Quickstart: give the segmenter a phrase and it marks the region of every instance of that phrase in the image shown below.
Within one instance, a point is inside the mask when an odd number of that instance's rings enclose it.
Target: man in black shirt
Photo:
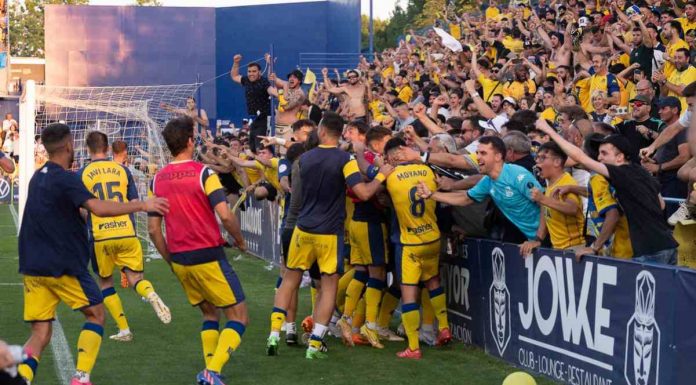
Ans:
[[[640,65],[640,70],[647,76],[652,75],[654,54],[653,50],[654,42],[642,20],[639,16],[636,16],[632,33],[632,46],[630,53],[630,64],[636,63]]]
[[[267,130],[267,119],[270,115],[270,98],[269,89],[271,85],[267,78],[262,76],[260,64],[253,62],[247,66],[247,75],[243,76],[239,74],[239,66],[242,56],[238,54],[234,56],[234,63],[231,72],[231,77],[234,82],[241,84],[244,88],[247,107],[247,113],[254,118],[250,128],[250,135],[249,144],[252,151],[256,153],[256,149],[261,147],[261,141],[257,136],[266,136]]]
[[[678,244],[671,235],[671,230],[663,216],[662,211],[664,204],[659,192],[660,188],[659,183],[644,169],[634,161],[637,153],[626,138],[620,135],[609,135],[599,147],[599,162],[592,159],[579,148],[564,139],[544,120],[540,118],[537,122],[537,129],[549,135],[551,139],[557,143],[568,156],[588,169],[606,177],[614,188],[619,202],[625,213],[628,223],[631,242],[634,253],[633,261],[676,265]]]
[[[677,178],[677,171],[690,159],[691,155],[687,138],[687,130],[681,130],[678,134],[663,146],[658,149],[652,159],[647,159],[642,162],[644,168],[649,172],[656,176],[661,186],[661,193],[663,197],[678,198],[686,198],[688,191],[687,184]],[[661,119],[668,126],[678,121],[681,111],[681,102],[677,97],[672,96],[661,98],[658,102]],[[666,215],[669,217],[677,208],[679,204],[667,204]]]
[[[628,139],[633,148],[637,150],[649,146],[659,134],[665,124],[661,121],[650,116],[651,102],[647,96],[639,94],[629,101],[633,109],[632,116],[634,120],[627,120],[616,125],[617,131]]]

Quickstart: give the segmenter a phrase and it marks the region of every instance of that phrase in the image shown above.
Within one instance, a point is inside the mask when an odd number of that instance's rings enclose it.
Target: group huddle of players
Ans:
[[[142,250],[135,231],[134,212],[147,212],[150,239],[179,280],[190,303],[201,310],[203,317],[201,335],[205,367],[195,379],[201,385],[224,385],[219,372],[240,344],[248,321],[245,297],[238,277],[226,259],[221,224],[239,249],[246,250],[239,223],[229,207],[225,189],[215,171],[194,159],[196,137],[191,117],[178,117],[168,122],[162,134],[173,159],[151,179],[148,200],[139,200],[130,168],[108,158],[109,143],[105,134],[95,131],[85,137],[91,160],[77,173],[70,172],[74,159],[73,137],[68,126],[58,123],[46,127],[40,136],[50,158],[31,178],[19,236],[19,269],[24,281],[24,319],[31,324],[32,333],[24,348],[28,357],[18,370],[27,382],[33,381],[42,353],[50,340],[58,303],[63,302],[87,318],[79,337],[76,372],[70,385],[91,384],[90,374],[98,356],[104,330],[105,307],[120,330],[109,338],[125,342],[133,339],[120,298],[114,288],[112,273],[116,266],[124,272],[131,288],[150,303],[161,322],[170,323],[173,316],[150,282],[144,278]],[[267,355],[277,355],[281,330],[285,325],[287,345],[299,344],[294,319],[297,308],[297,292],[305,270],[314,278],[312,294],[313,314],[304,321],[308,359],[326,358],[327,347],[324,340],[329,329],[351,346],[357,343],[383,348],[380,339],[403,340],[388,329],[392,313],[401,301],[402,324],[409,345],[398,357],[420,359],[419,337],[432,345],[443,345],[451,341],[444,293],[439,281],[440,232],[438,228],[434,201],[420,197],[423,186],[436,189],[435,175],[427,166],[401,162],[402,138],[392,138],[391,130],[380,127],[370,128],[357,121],[345,126],[341,116],[326,112],[318,127],[309,121],[300,122],[283,162],[291,170],[265,174],[288,177],[291,194],[286,194],[283,241],[284,264],[271,315],[271,331],[266,344]],[[349,138],[354,156],[339,147],[343,135]],[[387,289],[387,270],[394,274],[394,283]],[[440,332],[435,336],[433,326],[435,318]],[[267,162],[270,167],[279,167],[278,160]],[[97,280],[88,272],[90,261]],[[220,313],[227,321],[220,329]]]

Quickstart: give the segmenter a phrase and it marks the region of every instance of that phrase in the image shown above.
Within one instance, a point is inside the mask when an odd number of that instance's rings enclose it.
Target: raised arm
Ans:
[[[328,77],[328,69],[323,67],[322,72],[324,84],[324,85],[327,91],[333,94],[339,95],[345,92],[345,88],[333,86],[333,84],[329,78]]]
[[[538,119],[536,123],[536,129],[548,135],[553,141],[557,143],[566,154],[572,159],[578,163],[583,165],[587,170],[590,170],[600,174],[608,178],[609,174],[607,167],[603,164],[594,160],[584,153],[583,150],[577,147],[566,140],[559,134],[543,119]]]
[[[472,98],[478,110],[480,115],[487,119],[494,119],[497,115],[491,108],[480,96],[475,90],[474,81],[470,79],[465,82],[465,88],[466,90]]]
[[[230,75],[231,75],[231,79],[235,82],[241,84],[242,77],[239,73],[239,67],[242,57],[240,54],[236,54],[233,59],[233,64]]]

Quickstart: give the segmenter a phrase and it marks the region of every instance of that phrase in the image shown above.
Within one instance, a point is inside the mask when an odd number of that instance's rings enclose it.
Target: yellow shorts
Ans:
[[[92,264],[94,272],[104,279],[112,276],[115,266],[128,269],[135,272],[142,272],[144,268],[143,261],[143,254],[140,242],[136,237],[125,238],[97,241],[93,242],[93,251]]]
[[[78,310],[102,303],[103,299],[102,294],[94,279],[87,271],[78,276],[70,276],[66,275],[58,277],[28,276],[23,276],[24,290],[24,318],[25,322],[50,321],[54,319],[56,307],[61,301],[65,303],[73,310]]]
[[[353,265],[368,265],[379,266],[386,265],[387,261],[387,238],[386,236],[387,232],[386,225],[382,223],[378,223],[355,221],[350,221],[350,228],[349,232],[350,244],[350,263]]]
[[[405,285],[417,285],[421,282],[427,281],[439,274],[439,258],[441,246],[439,240],[430,243],[419,245],[407,245],[397,244],[395,250],[395,256],[397,278],[399,283]]]
[[[308,271],[314,262],[318,263],[319,271],[323,274],[332,274],[339,273],[343,266],[343,256],[341,251],[343,244],[342,234],[338,235],[334,234],[314,234],[302,231],[299,227],[295,227],[289,249],[286,266],[290,269]]]
[[[172,270],[181,283],[189,301],[194,307],[206,301],[219,308],[229,307],[235,305],[244,301],[245,297],[239,279],[229,263],[226,259],[221,259],[210,262],[193,265],[184,265],[172,262]]]

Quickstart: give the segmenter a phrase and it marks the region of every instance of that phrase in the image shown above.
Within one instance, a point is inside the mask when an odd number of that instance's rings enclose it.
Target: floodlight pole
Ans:
[[[275,131],[275,99],[269,95],[271,103],[271,108],[269,120],[268,119],[267,135],[271,136],[275,136],[276,132]],[[274,53],[274,47],[271,43],[269,53],[270,57],[270,61],[268,65],[268,71],[267,75],[269,78],[271,74],[275,72],[274,65],[275,60]],[[275,88],[275,81],[270,85]]]
[[[369,51],[371,58],[374,54],[374,36],[373,15],[373,0],[369,0]]]

